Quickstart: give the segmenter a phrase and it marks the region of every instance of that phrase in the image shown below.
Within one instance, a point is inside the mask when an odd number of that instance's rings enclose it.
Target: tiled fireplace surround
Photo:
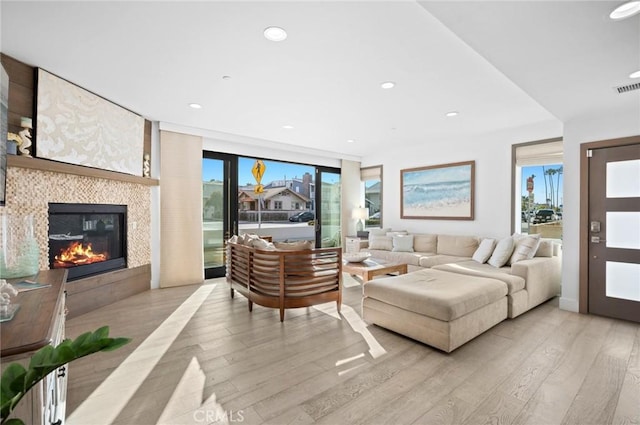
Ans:
[[[150,190],[148,186],[124,182],[20,168],[10,167],[8,171],[7,184],[7,205],[4,210],[8,213],[31,214],[34,218],[34,231],[40,247],[40,269],[49,269],[48,234],[48,203],[74,203],[119,204],[128,206],[127,252],[128,268],[133,268],[150,263],[151,256],[150,243]]]
[[[147,185],[121,181],[9,166],[7,172],[7,203],[3,210],[9,214],[34,215],[34,232],[40,247],[39,269],[49,269],[48,234],[48,203],[90,203],[127,205],[127,270],[143,270],[148,276],[151,260],[150,231],[151,227],[150,209],[151,205],[151,190]],[[84,291],[83,284],[89,290],[95,290],[98,284],[81,279],[67,284],[75,286],[75,292]],[[109,288],[109,297],[114,297],[114,288]],[[109,273],[120,274],[121,270]],[[124,286],[124,292],[129,292]]]

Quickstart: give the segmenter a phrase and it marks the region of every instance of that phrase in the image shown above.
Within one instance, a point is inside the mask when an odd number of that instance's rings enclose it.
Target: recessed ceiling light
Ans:
[[[640,70],[634,72],[629,75],[629,78],[640,78]]]
[[[386,81],[380,84],[381,88],[386,89],[390,89],[394,87],[395,86],[395,82],[390,81]]]
[[[190,103],[189,106],[190,107],[194,109],[200,109],[203,107],[200,104],[196,103]]]
[[[454,117],[458,115],[459,113],[456,111],[450,111],[445,114],[446,117]]]
[[[277,42],[285,40],[287,38],[287,34],[285,30],[279,27],[272,26],[268,27],[264,30],[264,37],[271,41]]]
[[[611,19],[615,20],[619,20],[627,18],[632,16],[640,12],[640,0],[635,0],[633,1],[629,1],[619,6],[614,10],[609,15]]]
[[[355,141],[356,140],[350,139],[346,141],[348,142],[346,143],[354,143]]]
[[[285,129],[292,129],[295,128],[291,125],[283,125],[282,128]]]

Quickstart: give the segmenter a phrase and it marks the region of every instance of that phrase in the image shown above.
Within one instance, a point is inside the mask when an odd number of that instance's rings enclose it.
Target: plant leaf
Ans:
[[[120,338],[113,338],[108,346],[104,347],[101,351],[112,351],[122,347],[132,341],[132,339],[130,338],[118,337]]]
[[[25,425],[23,421],[17,418],[12,418],[2,424],[4,425]]]

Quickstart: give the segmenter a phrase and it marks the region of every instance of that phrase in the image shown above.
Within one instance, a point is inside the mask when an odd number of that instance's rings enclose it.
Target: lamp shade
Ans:
[[[362,220],[366,220],[369,216],[369,210],[368,208],[358,207],[360,208],[355,208],[352,212],[352,217],[353,219]]]

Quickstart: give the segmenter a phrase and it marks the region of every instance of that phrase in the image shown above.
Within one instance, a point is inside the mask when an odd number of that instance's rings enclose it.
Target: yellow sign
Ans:
[[[264,193],[264,189],[263,185],[259,184],[254,187],[254,193],[256,194],[260,194]]]
[[[257,160],[252,168],[252,173],[258,185],[260,185],[262,177],[263,176],[266,169],[266,167],[263,161],[261,160]]]

